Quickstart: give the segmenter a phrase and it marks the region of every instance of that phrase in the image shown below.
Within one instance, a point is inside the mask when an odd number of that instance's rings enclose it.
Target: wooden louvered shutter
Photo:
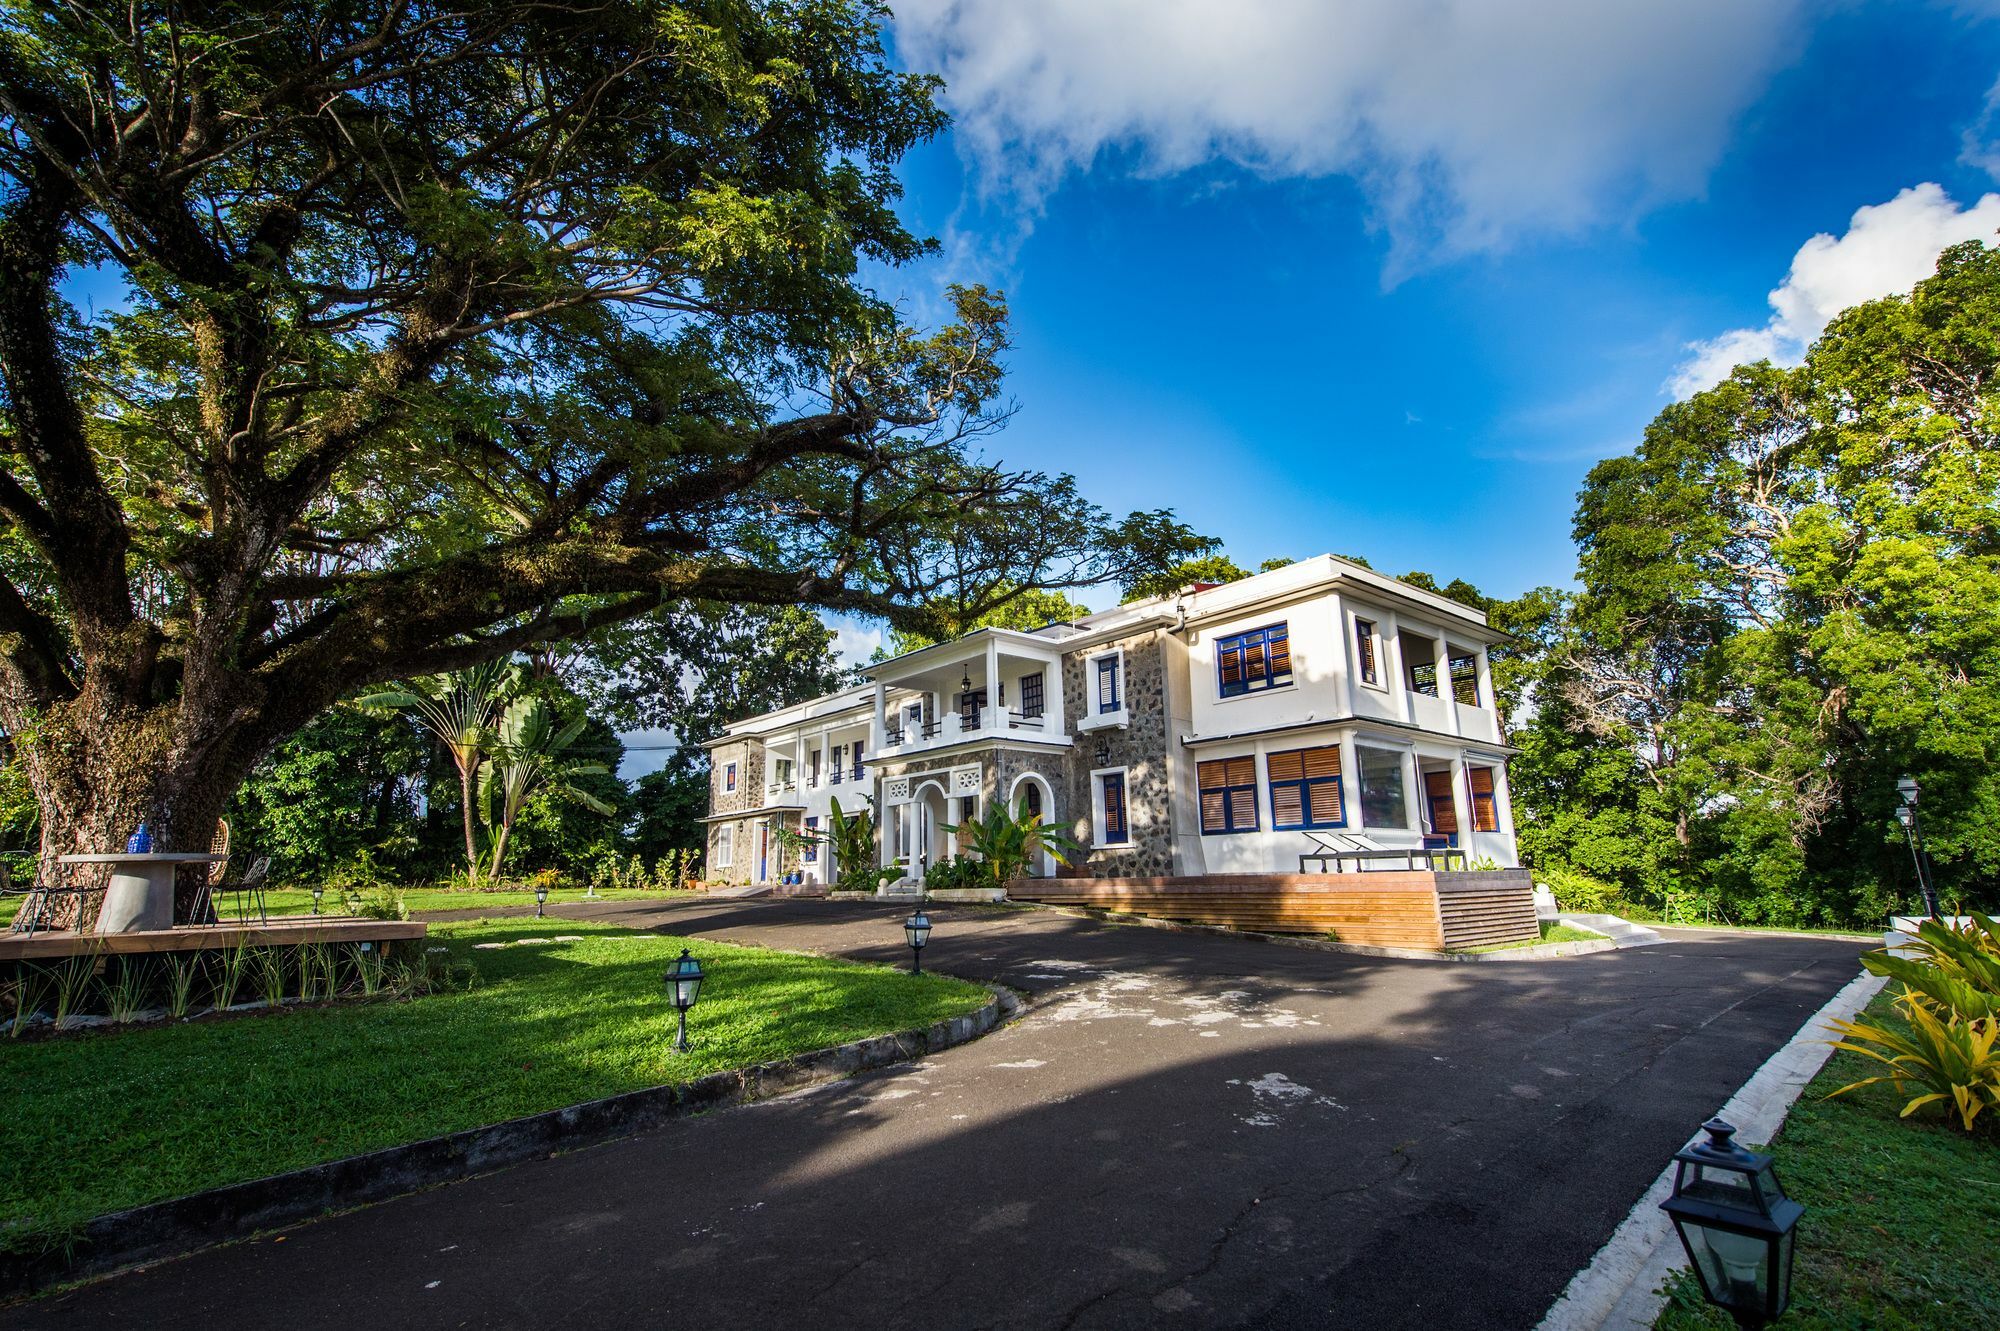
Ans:
[[[1289,652],[1288,628],[1282,626],[1269,631],[1269,677],[1274,682],[1288,678],[1292,670]]]
[[[1200,789],[1201,823],[1203,833],[1226,831],[1226,796],[1223,788],[1226,784],[1226,762],[1212,760],[1198,763],[1198,784]]]
[[[1470,767],[1469,772],[1470,784],[1473,796],[1473,814],[1475,830],[1483,832],[1493,832],[1498,830],[1494,775],[1493,769],[1484,767]]]
[[[1301,751],[1300,756],[1303,763],[1303,775],[1309,778],[1336,777],[1341,774],[1340,749],[1335,745]]]
[[[1267,755],[1267,769],[1269,778],[1272,782],[1297,780],[1305,775],[1303,751],[1289,751]]]
[[[1304,805],[1304,784],[1298,781],[1271,785],[1273,828],[1295,827],[1302,825],[1306,821]]]
[[[1344,822],[1341,794],[1342,788],[1339,777],[1332,779],[1309,783],[1310,805],[1310,821],[1317,825],[1334,825]]]
[[[1228,640],[1221,646],[1219,656],[1220,678],[1223,693],[1227,694],[1241,689],[1243,682],[1243,649],[1241,639]]]
[[[1424,779],[1431,817],[1432,831],[1440,835],[1456,835],[1459,830],[1452,794],[1451,778],[1449,772],[1431,772],[1425,774]]]

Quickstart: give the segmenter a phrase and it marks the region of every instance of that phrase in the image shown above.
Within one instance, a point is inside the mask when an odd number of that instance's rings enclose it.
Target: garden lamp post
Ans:
[[[1932,919],[1938,918],[1940,913],[1934,882],[1923,850],[1922,831],[1918,808],[1920,789],[1919,783],[1912,775],[1904,774],[1896,785],[1902,801],[1896,809],[1896,816],[1906,833],[1926,913]]]
[[[312,915],[316,916],[321,913],[321,904],[325,889],[324,883],[316,882],[309,888],[312,900]]]
[[[1702,1125],[1709,1138],[1675,1154],[1678,1165],[1672,1196],[1660,1205],[1669,1215],[1699,1279],[1706,1299],[1729,1313],[1741,1328],[1762,1328],[1783,1314],[1789,1302],[1795,1228],[1805,1208],[1783,1194],[1769,1155],[1754,1153],[1732,1142],[1734,1127],[1717,1117]]]
[[[541,919],[544,915],[544,909],[549,893],[547,885],[538,883],[534,889],[534,895],[536,902],[536,917]]]
[[[673,1047],[676,1052],[686,1052],[689,1047],[687,1036],[687,1013],[696,1003],[705,974],[699,962],[684,948],[680,956],[671,963],[664,978],[669,1000],[678,1013],[678,1031]]]
[[[927,914],[920,907],[905,922],[904,927],[907,941],[913,953],[912,974],[921,974],[921,951],[927,944],[932,925]]]

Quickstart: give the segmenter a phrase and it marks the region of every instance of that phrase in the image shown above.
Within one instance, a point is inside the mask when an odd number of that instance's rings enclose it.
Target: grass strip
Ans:
[[[811,955],[669,937],[577,921],[504,919],[433,924],[430,941],[478,967],[472,989],[402,1001],[361,1001],[0,1045],[0,1083],[7,1087],[7,1113],[0,1120],[0,1245],[38,1248],[99,1214],[654,1085],[685,1080],[961,1015],[985,1002],[987,990],[961,981]],[[685,945],[710,973],[690,1020],[691,1051],[672,1053],[673,1013],[663,997],[662,972]]]
[[[1948,1125],[1935,1107],[1899,1121],[1904,1097],[1879,1084],[1830,1101],[1823,1097],[1841,1086],[1881,1071],[1879,1063],[1838,1051],[1797,1102],[1771,1150],[1786,1191],[1808,1207],[1798,1232],[1792,1308],[1778,1324],[1789,1331],[1951,1331],[2000,1325],[2000,1129],[1987,1115],[1971,1135]],[[1657,1331],[1728,1331],[1735,1324],[1703,1302],[1695,1276],[1683,1270],[1668,1283],[1669,1304],[1655,1323]],[[1902,1027],[1887,989],[1868,1006],[1868,1021]]]

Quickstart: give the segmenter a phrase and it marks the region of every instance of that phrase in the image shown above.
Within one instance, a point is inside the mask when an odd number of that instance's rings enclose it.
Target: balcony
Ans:
[[[948,713],[921,724],[909,723],[885,728],[883,744],[876,758],[896,758],[955,745],[1004,739],[1039,740],[1053,744],[1068,745],[1069,738],[1056,729],[1053,719],[1045,713],[1025,714],[1014,710],[981,706]]]
[[[1061,648],[1054,640],[1012,630],[982,629],[961,639],[934,645],[878,665],[870,674],[876,686],[871,731],[876,737],[874,759],[895,759],[947,747],[1006,739],[1066,746],[1070,743],[1063,715]]]

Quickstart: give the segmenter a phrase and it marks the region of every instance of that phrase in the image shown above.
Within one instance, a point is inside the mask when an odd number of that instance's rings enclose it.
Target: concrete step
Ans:
[[[772,889],[768,884],[758,884],[708,889],[706,895],[712,898],[727,899],[746,899],[769,895]]]
[[[1653,945],[1664,941],[1659,933],[1651,928],[1628,921],[1614,915],[1597,913],[1563,913],[1557,916],[1558,922],[1577,928],[1590,930],[1608,936],[1621,948]]]

